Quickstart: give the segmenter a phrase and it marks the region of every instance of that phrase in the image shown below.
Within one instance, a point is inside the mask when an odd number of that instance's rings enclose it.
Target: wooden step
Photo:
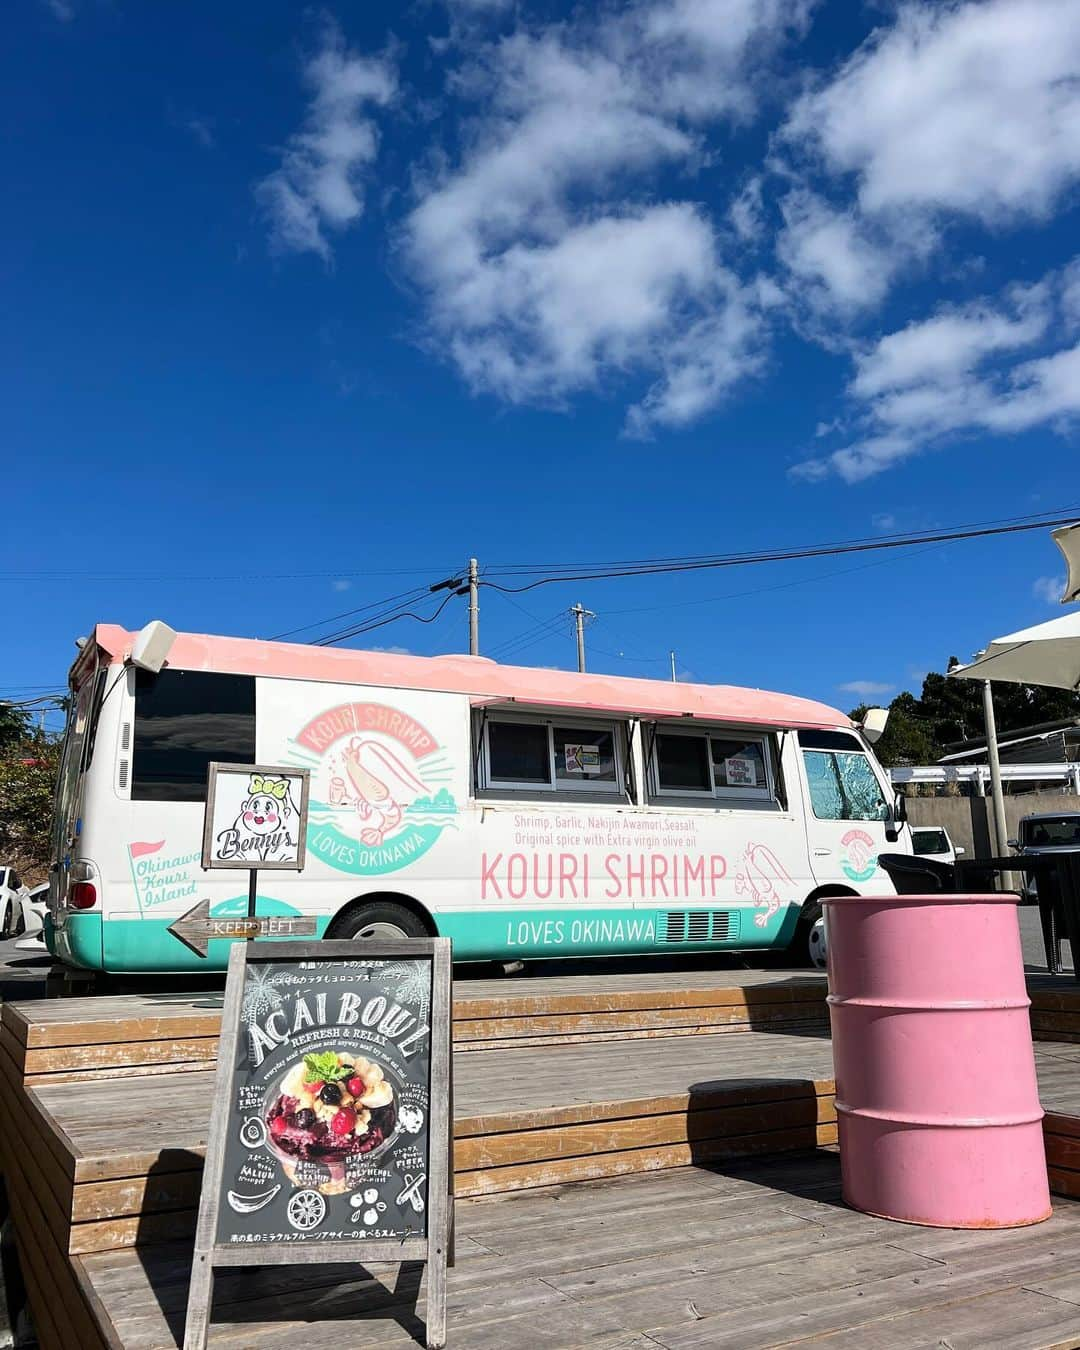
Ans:
[[[454,986],[453,1039],[458,1051],[680,1036],[827,1026],[824,978],[807,971],[743,971],[731,969],[490,980],[462,979]],[[0,1038],[21,1075],[33,1087],[50,1081],[81,1081],[104,1074],[122,1077],[154,1072],[199,1072],[216,1063],[222,996],[212,991],[201,994],[131,994],[5,1004],[0,1015]]]
[[[743,1038],[719,1035],[513,1049],[455,1056],[455,1194],[475,1196],[680,1166],[696,1162],[810,1148],[836,1140],[829,1044],[823,1037],[763,1033]],[[59,1248],[76,1254],[168,1240],[191,1230],[194,1223],[214,1075],[208,1071],[22,1087],[12,1060],[0,1050],[0,1061],[10,1085],[6,1094],[20,1165],[39,1201],[43,1219]]]
[[[456,1051],[737,1033],[828,1027],[825,978],[807,970],[692,970],[595,973],[493,980],[460,978],[455,986],[453,1031]],[[195,994],[135,994],[7,1003],[0,1014],[0,1041],[29,1085],[166,1072],[200,1072],[215,1065],[222,994],[211,991]],[[1031,976],[1029,983],[1035,1039],[1080,1044],[1080,988],[1071,977]]]

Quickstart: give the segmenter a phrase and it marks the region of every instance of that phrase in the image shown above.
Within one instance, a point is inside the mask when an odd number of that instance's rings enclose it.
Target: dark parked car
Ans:
[[[1080,812],[1062,812],[1031,815],[1020,818],[1018,837],[1009,841],[1009,845],[1023,855],[1052,855],[1056,853],[1080,851]],[[1027,884],[1028,895],[1035,896],[1037,889],[1033,879]]]

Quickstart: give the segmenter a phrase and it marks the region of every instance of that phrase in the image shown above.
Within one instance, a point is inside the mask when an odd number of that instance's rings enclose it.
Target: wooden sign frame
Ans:
[[[216,1075],[185,1324],[184,1350],[204,1350],[208,1339],[215,1269],[240,1266],[420,1261],[427,1264],[426,1346],[438,1350],[446,1345],[446,1271],[453,1262],[453,1204],[451,1006],[451,942],[449,938],[235,943],[230,952]],[[429,958],[432,965],[428,1132],[427,1237],[386,1240],[295,1242],[281,1246],[222,1244],[216,1240],[226,1155],[226,1132],[234,1113],[237,1044],[240,1033],[245,970],[255,963],[358,961]]]
[[[251,871],[262,870],[302,871],[305,865],[310,779],[310,769],[284,765],[239,764],[215,761],[209,764],[202,841],[202,866],[204,870],[239,869]],[[300,785],[300,801],[294,804],[297,815],[296,857],[290,860],[263,859],[239,856],[232,861],[213,856],[214,834],[219,778],[240,777],[258,775],[263,778],[298,780]]]

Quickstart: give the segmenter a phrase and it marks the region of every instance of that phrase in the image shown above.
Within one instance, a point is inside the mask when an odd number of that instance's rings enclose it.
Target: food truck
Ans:
[[[778,692],[517,667],[462,654],[430,657],[180,633],[155,620],[138,633],[100,624],[82,645],[70,675],[71,701],[57,792],[47,940],[53,955],[75,966],[114,973],[224,969],[230,941],[213,938],[202,958],[171,931],[177,920],[205,901],[211,916],[245,916],[249,899],[242,872],[203,870],[201,844],[209,763],[293,766],[310,771],[304,870],[260,870],[255,901],[258,915],[308,916],[322,938],[449,935],[459,962],[783,948],[822,964],[825,942],[820,902],[825,896],[893,893],[877,853],[911,850],[910,833],[865,729],[824,704]],[[290,803],[278,784],[251,781],[252,801],[288,826]]]

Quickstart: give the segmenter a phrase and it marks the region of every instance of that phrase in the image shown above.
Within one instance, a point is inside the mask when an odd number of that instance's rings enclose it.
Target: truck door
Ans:
[[[863,892],[891,892],[892,888],[876,861],[879,853],[887,850],[886,825],[890,812],[885,788],[866,749],[854,734],[838,731],[800,731],[798,735],[805,783],[808,850],[816,884],[838,884]]]

